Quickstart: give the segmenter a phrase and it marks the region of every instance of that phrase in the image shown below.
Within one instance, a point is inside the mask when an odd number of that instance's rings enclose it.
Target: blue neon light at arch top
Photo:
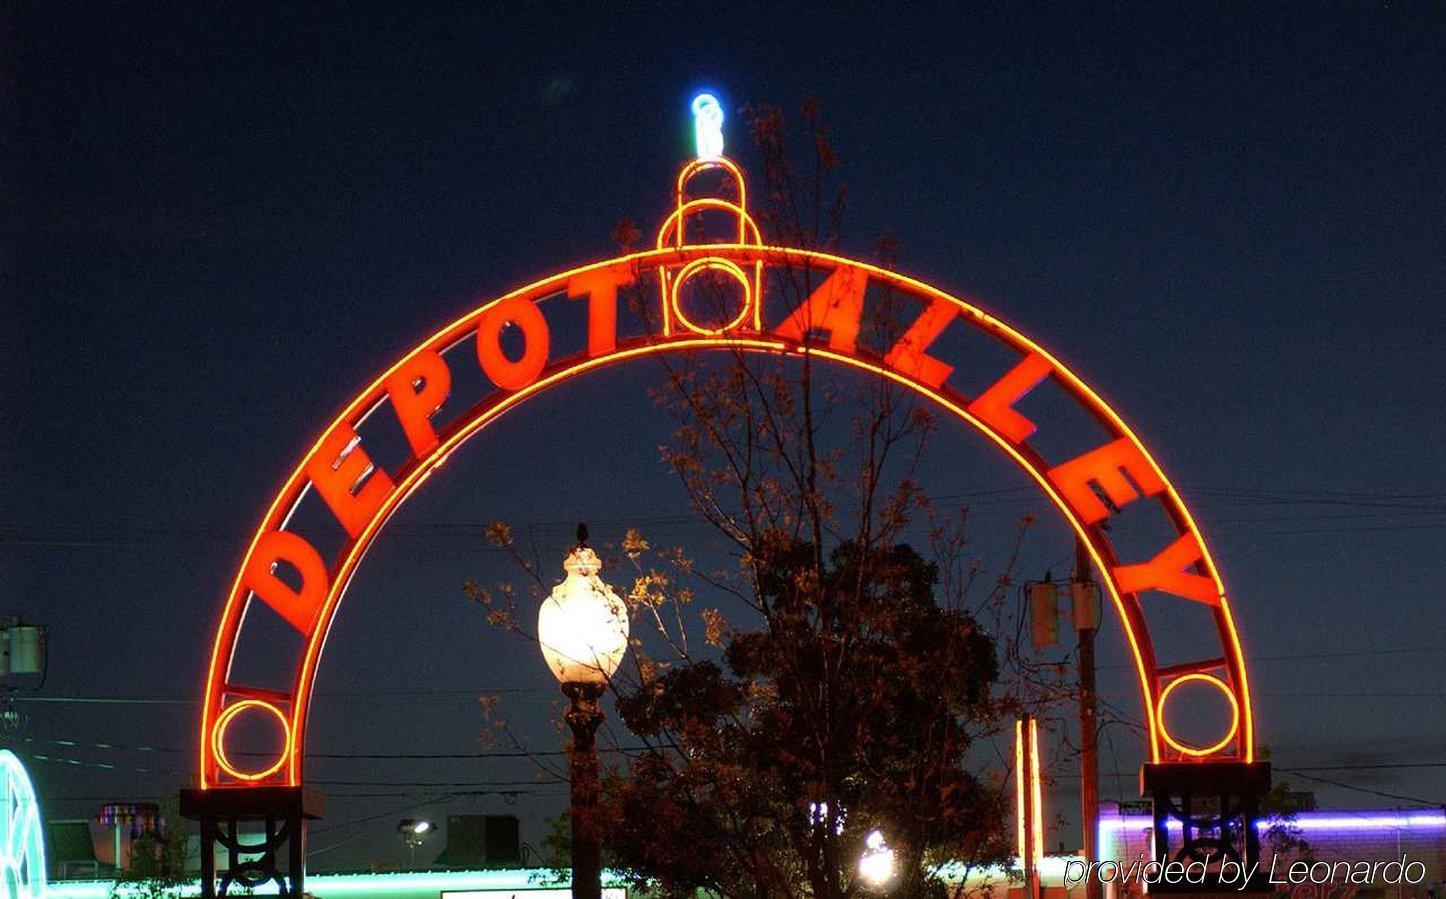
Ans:
[[[724,114],[722,107],[717,98],[711,93],[700,93],[692,100],[691,109],[694,117],[695,147],[697,158],[707,160],[723,158],[724,142],[722,129]]]

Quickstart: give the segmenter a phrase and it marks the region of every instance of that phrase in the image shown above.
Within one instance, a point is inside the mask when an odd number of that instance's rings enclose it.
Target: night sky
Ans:
[[[1446,187],[1442,173],[1446,16],[1425,6],[1366,3],[1351,9],[1273,3],[1259,12],[940,8],[893,12],[782,4],[693,7],[693,14],[535,6],[380,10],[51,4],[6,12],[3,24],[3,303],[0,307],[1,608],[50,626],[50,677],[5,741],[27,758],[51,818],[87,817],[101,801],[173,793],[191,772],[199,692],[214,622],[251,527],[314,434],[359,387],[442,322],[538,276],[612,254],[611,228],[624,216],[654,228],[678,164],[689,154],[687,101],[699,87],[716,88],[730,114],[730,148],[743,148],[742,104],[821,101],[850,195],[844,250],[867,258],[881,233],[899,240],[901,269],[982,303],[1069,361],[1132,422],[1197,511],[1231,593],[1254,674],[1260,739],[1294,785],[1339,808],[1446,802],[1440,766],[1446,709],[1442,534],[1446,534],[1446,368],[1438,338],[1446,324]],[[494,517],[516,522],[530,552],[554,567],[580,517],[606,542],[637,522],[663,542],[707,544],[656,456],[668,423],[640,392],[647,372],[623,366],[547,394],[466,447],[393,522],[353,585],[329,640],[309,737],[314,753],[467,753],[479,750],[478,694],[496,694],[525,745],[556,750],[557,689],[534,647],[487,629],[458,586],[510,575],[478,533]],[[395,818],[486,811],[518,814],[535,846],[541,817],[564,808],[564,789],[521,760],[314,760],[308,772],[330,795],[312,869],[400,857]],[[978,505],[999,528],[1044,505],[982,440],[962,434],[926,465],[928,489],[944,494],[1007,490]],[[1101,683],[1111,704],[1139,715],[1118,630],[1107,620]],[[1026,564],[1060,570],[1071,545],[1059,526],[1040,528]],[[1133,772],[1141,741],[1123,726],[1102,747],[1103,770]],[[446,798],[449,783],[492,784],[521,794]],[[1104,798],[1134,798],[1129,777],[1105,783]]]

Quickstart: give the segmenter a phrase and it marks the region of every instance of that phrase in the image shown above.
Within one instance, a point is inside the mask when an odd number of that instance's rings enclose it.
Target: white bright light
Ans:
[[[723,109],[717,98],[709,93],[701,93],[692,100],[691,109],[694,117],[696,154],[699,159],[707,160],[723,158],[724,142],[722,128],[724,117]]]
[[[434,827],[430,821],[422,820],[417,822],[413,825],[412,832],[419,835],[427,833]]]
[[[830,819],[830,809],[827,802],[811,802],[809,808],[809,821],[812,826],[820,826],[826,824]],[[842,835],[845,823],[845,814],[841,811],[833,818],[835,835]]]
[[[872,887],[882,887],[895,876],[895,852],[886,846],[882,833],[876,830],[869,833],[866,838],[866,850],[860,858],[858,870],[862,879]]]
[[[627,608],[617,594],[597,576],[602,562],[591,548],[583,547],[570,553],[563,566],[568,573],[564,581],[556,586],[539,610],[538,635],[543,654],[551,670],[560,682],[605,684],[619,666],[626,651],[629,628]]]

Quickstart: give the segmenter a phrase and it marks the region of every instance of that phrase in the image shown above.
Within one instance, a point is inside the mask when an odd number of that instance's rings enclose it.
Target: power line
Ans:
[[[1297,769],[1287,768],[1278,769],[1305,778],[1305,779],[1341,788],[1391,799],[1416,803],[1426,806],[1435,807],[1443,805],[1442,801],[1436,801],[1382,791],[1350,784],[1301,772]]]
[[[532,751],[508,751],[461,753],[307,753],[307,759],[383,760],[428,760],[509,758],[564,757],[568,754],[563,750]],[[599,747],[599,753],[617,753],[628,754],[648,751],[651,747],[641,746],[632,747]]]
[[[563,778],[549,778],[545,779],[501,781],[475,781],[469,780],[455,781],[362,780],[307,780],[309,784],[319,786],[392,787],[461,788],[529,787],[565,785],[569,782]]]
[[[1305,777],[1304,772],[1331,771],[1401,770],[1446,768],[1446,761],[1433,761],[1412,763],[1381,763],[1375,764],[1307,766],[1286,768],[1278,767],[1274,770],[1298,773]],[[1123,771],[1103,772],[1098,776],[1121,779],[1136,779],[1139,775],[1139,770]],[[1065,771],[1050,775],[1057,780],[1077,780],[1081,775],[1077,773]]]
[[[1333,765],[1297,767],[1286,769],[1280,769],[1294,772],[1317,771],[1342,771],[1435,768],[1446,768],[1446,761],[1434,761],[1430,762],[1408,763],[1368,763],[1348,765]]]
[[[497,796],[510,800],[521,797],[546,798],[569,796],[568,790],[534,790],[517,788],[499,789],[454,790],[442,795],[453,798]],[[69,802],[74,803],[116,803],[122,796],[135,801],[157,801],[163,797],[173,795],[169,789],[160,792],[96,795],[49,795],[44,798],[47,803]],[[431,795],[430,791],[398,789],[394,790],[336,791],[328,789],[325,794],[328,799],[394,799]],[[420,804],[437,800],[429,799]]]
[[[565,750],[502,750],[498,751],[452,752],[445,753],[306,752],[307,759],[350,760],[440,760],[455,759],[464,760],[551,757],[563,757],[568,754]],[[195,750],[133,744],[63,740],[45,740],[27,737],[20,742],[84,749],[124,750],[182,755],[190,755]],[[599,752],[612,753],[635,753],[647,751],[650,747],[644,746],[599,747]],[[100,767],[116,767],[105,763],[89,763],[78,760],[57,759],[53,756],[31,753],[38,758],[80,765],[88,764]],[[263,756],[269,753],[241,751],[234,754],[241,756]]]
[[[442,794],[419,802],[412,803],[398,808],[352,820],[327,825],[311,830],[308,836],[313,837],[328,832],[367,823],[387,817],[396,815],[433,802],[446,802],[456,797],[452,794]]]
[[[1311,652],[1280,654],[1249,654],[1246,659],[1247,664],[1254,664],[1259,662],[1312,659],[1325,659],[1367,657],[1390,655],[1446,652],[1446,643],[1415,647],[1394,647],[1366,650],[1350,650],[1323,652]],[[1099,665],[1099,669],[1112,669],[1133,668],[1133,663],[1113,663],[1105,665]]]
[[[1252,654],[1246,659],[1249,664],[1274,661],[1370,657],[1393,655],[1446,652],[1446,643],[1412,647],[1389,647],[1376,649],[1276,654]],[[490,687],[471,689],[418,688],[414,689],[325,691],[318,693],[318,697],[335,696],[361,696],[370,697],[382,695],[400,696],[473,694],[479,696],[531,693],[553,693],[547,687]],[[198,705],[200,700],[193,698],[167,697],[30,696],[14,696],[13,701],[40,703]],[[1099,666],[1100,670],[1129,668],[1131,663],[1112,663]]]
[[[132,697],[66,697],[44,696],[13,696],[12,701],[31,703],[111,704],[174,705],[199,706],[199,701],[195,699]]]
[[[1335,516],[1314,514],[1205,520],[1208,525],[1297,521],[1343,521],[1375,516],[1446,516],[1446,493],[1345,491],[1237,490],[1209,487],[1186,492],[1193,494],[1190,505],[1198,509],[1238,506],[1288,507],[1311,506],[1377,510],[1371,513]],[[0,524],[0,544],[65,547],[119,547],[180,540],[243,542],[250,530],[238,530],[234,524],[159,522],[92,522],[80,524],[48,524],[13,522]],[[1021,486],[938,495],[932,498],[934,502],[955,502],[962,499],[974,500],[972,505],[1018,504],[1045,505],[1030,486]],[[449,534],[481,539],[483,527],[480,522],[421,522],[390,527],[387,536],[405,539]],[[667,515],[644,515],[598,520],[602,526],[713,527],[695,513]],[[1446,527],[1444,522],[1438,523],[1236,532],[1266,535],[1428,530]],[[570,520],[534,520],[513,523],[514,530],[547,530],[573,526]],[[479,539],[479,550],[500,552]]]
[[[493,687],[474,689],[451,689],[429,688],[403,689],[326,689],[318,693],[316,697],[417,697],[421,695],[472,695],[476,697],[511,694],[557,694],[556,690],[543,687]],[[75,704],[108,705],[201,705],[199,698],[165,697],[11,697],[15,702],[71,702]]]
[[[29,753],[28,757],[34,760],[57,764],[101,770],[121,771],[173,777],[189,778],[192,773],[171,769],[146,767],[95,762],[65,757],[59,757],[41,753]]]
[[[463,753],[308,753],[307,757],[313,759],[350,760],[474,760],[502,758],[561,757],[567,755],[565,750],[506,750]],[[1293,772],[1313,772],[1426,769],[1446,768],[1446,760],[1433,759],[1424,761],[1317,765],[1306,765],[1278,769]],[[309,781],[314,784],[348,786],[468,786],[482,785],[503,786],[543,783],[537,780],[500,782],[459,781],[440,782],[420,781],[382,781],[369,779],[360,781],[326,780]],[[25,737],[23,742],[52,744],[78,748],[92,747],[110,750],[133,750],[151,752],[190,754],[191,750],[105,742],[90,743],[67,740],[44,741]],[[646,746],[600,747],[599,752],[622,753],[641,753],[653,748]],[[1100,774],[1109,777],[1136,777],[1138,771],[1114,771]],[[113,768],[114,765],[77,761],[73,764]],[[1079,775],[1061,773],[1056,776],[1063,779]],[[46,756],[37,756],[48,760],[67,761]]]

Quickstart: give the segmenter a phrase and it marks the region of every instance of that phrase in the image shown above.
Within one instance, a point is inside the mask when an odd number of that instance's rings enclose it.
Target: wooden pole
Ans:
[[[1087,871],[1094,870],[1089,864],[1098,861],[1099,798],[1097,698],[1096,683],[1095,643],[1097,627],[1078,627],[1078,693],[1080,738],[1082,846]],[[1081,585],[1091,581],[1089,555],[1084,541],[1076,537],[1076,554],[1074,580]],[[1086,877],[1086,899],[1103,899],[1103,885],[1094,877]],[[1073,592],[1076,597],[1083,595],[1087,601],[1093,602],[1093,592],[1086,589]],[[1098,623],[1094,614],[1083,620],[1076,611],[1076,623]]]

